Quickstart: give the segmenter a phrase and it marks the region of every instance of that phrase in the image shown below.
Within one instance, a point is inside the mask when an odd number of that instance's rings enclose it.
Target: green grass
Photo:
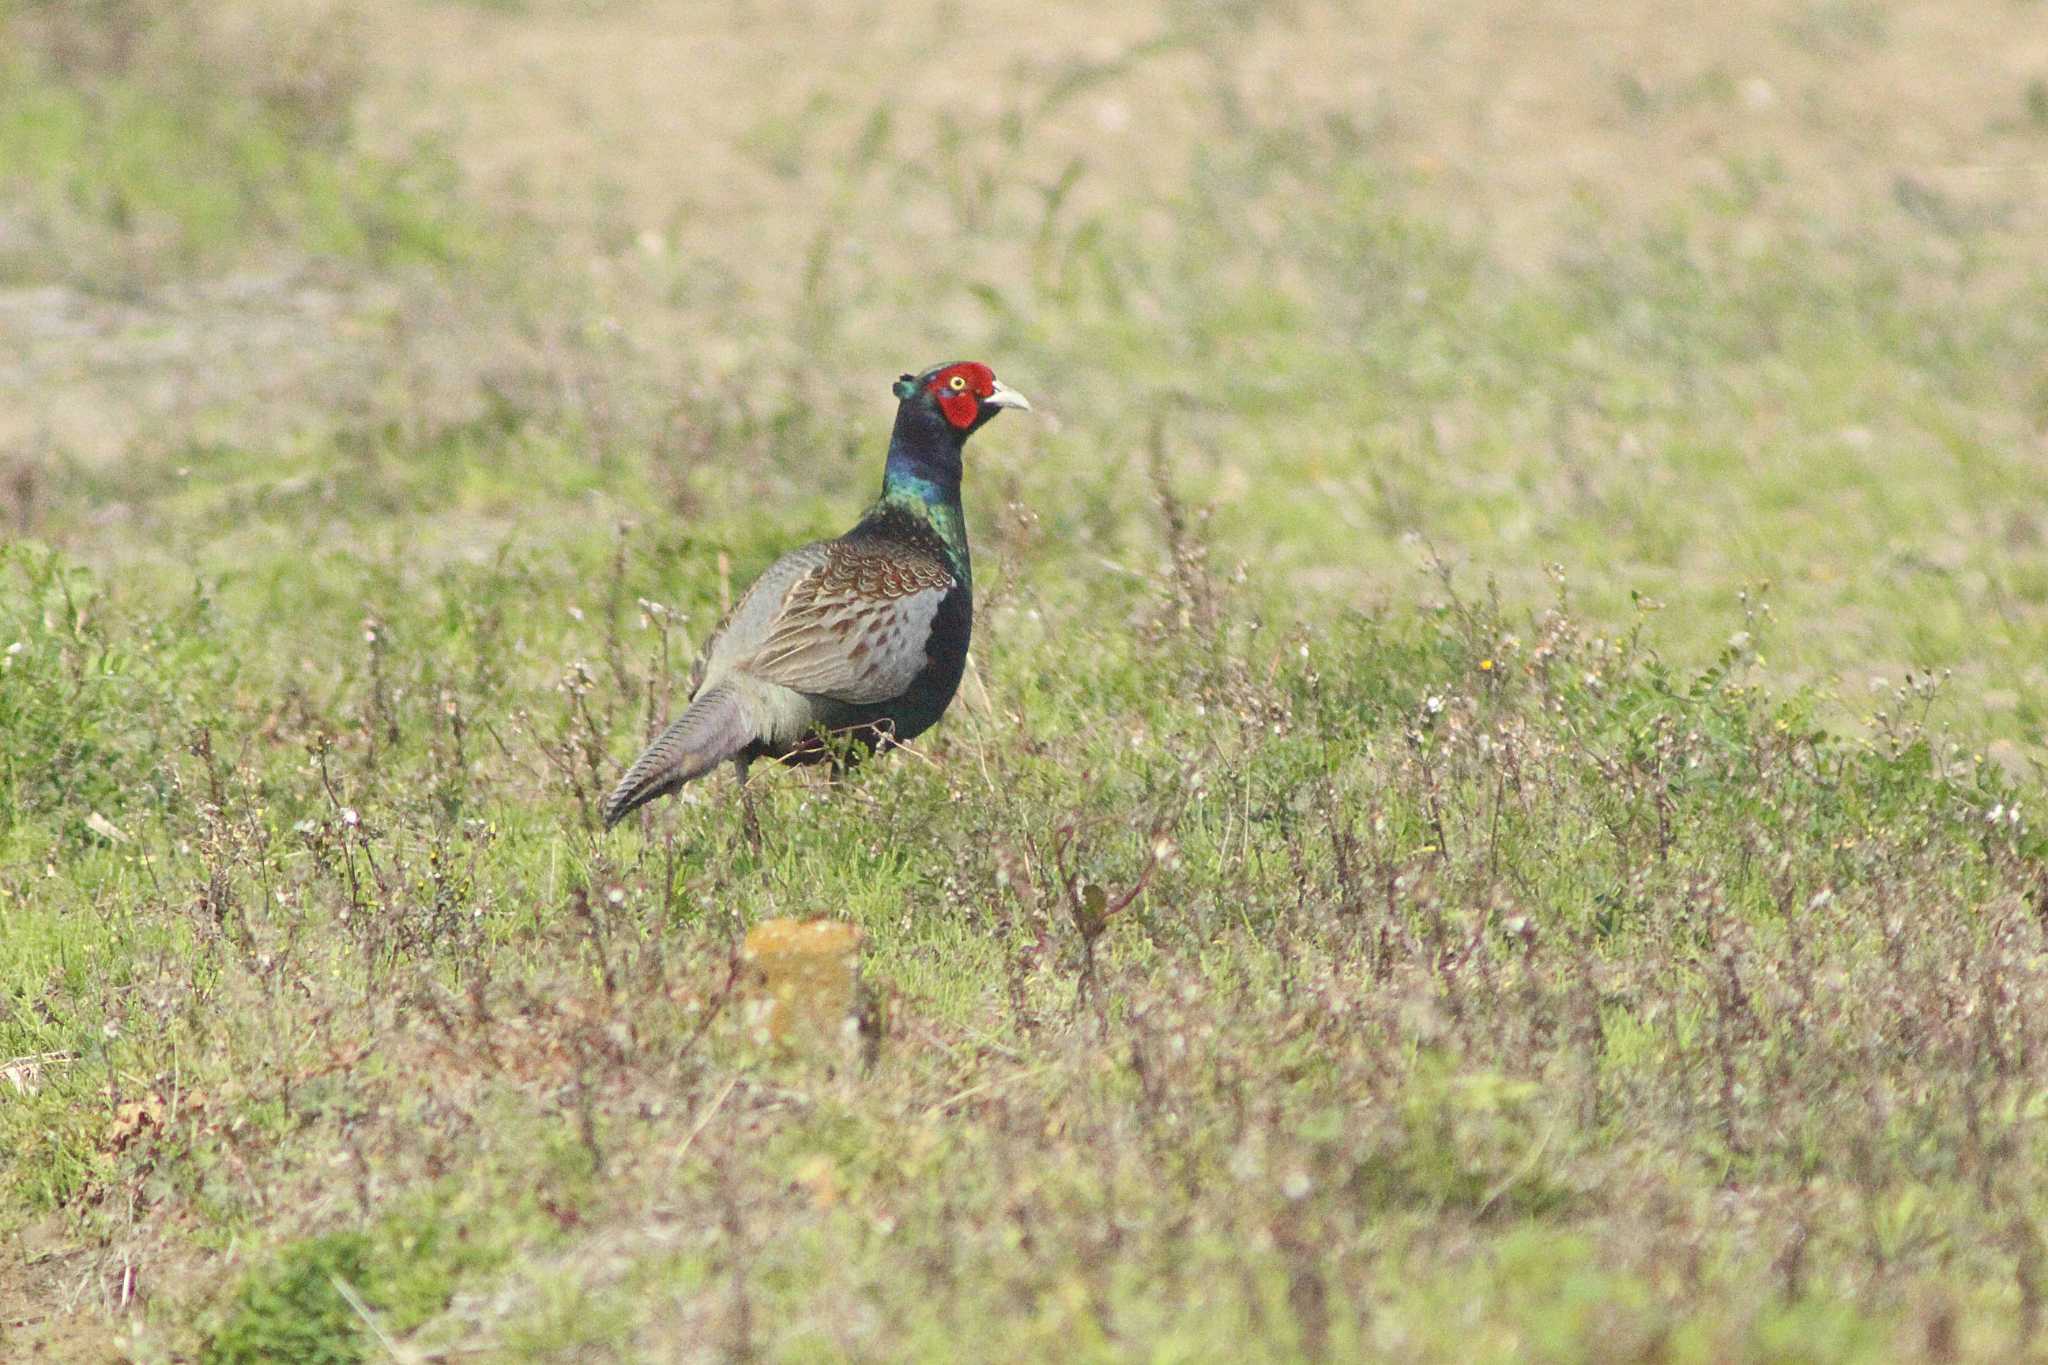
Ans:
[[[203,1358],[218,1365],[290,1360],[342,1365],[372,1359],[391,1333],[406,1334],[440,1312],[463,1274],[488,1270],[503,1257],[470,1243],[470,1229],[429,1209],[423,1215],[387,1217],[370,1232],[348,1230],[330,1233],[282,1247],[270,1264],[247,1274],[209,1340]]]
[[[699,620],[715,585],[671,579],[650,544],[586,533],[526,564],[451,567],[378,605],[375,646],[333,576],[371,583],[391,570],[333,555],[282,565],[252,600],[300,603],[289,652],[234,624],[246,585],[180,620],[173,682],[155,682],[162,650],[109,610],[84,635],[62,615],[15,658],[107,657],[129,725],[98,732],[99,767],[158,779],[12,807],[11,846],[56,849],[70,895],[14,863],[9,936],[10,1052],[75,1055],[0,1114],[16,1215],[254,1257],[210,1332],[213,1359],[257,1358],[295,1332],[348,1360],[370,1350],[356,1314],[317,1272],[337,1256],[386,1331],[485,1337],[515,1358],[755,1332],[771,1354],[941,1353],[943,1341],[1010,1322],[1009,1354],[1193,1351],[1226,1339],[1449,1358],[1578,1357],[1616,1333],[1682,1359],[1758,1353],[1784,1333],[1829,1359],[1888,1355],[1901,1294],[1955,1293],[1976,1322],[2013,1314],[2038,1117],[2029,1084],[2041,847],[2001,776],[1901,715],[1877,740],[1834,739],[1813,723],[1819,699],[1761,689],[1768,626],[1703,672],[1664,666],[1636,632],[1596,639],[1569,605],[1519,622],[1477,605],[1328,619],[1314,636],[1252,629],[1258,597],[1211,579],[1135,581],[1052,639],[991,634],[996,717],[956,717],[933,766],[904,759],[833,790],[792,776],[765,787],[768,848],[752,853],[716,785],[661,838],[591,835],[589,747],[638,732],[655,636],[628,603],[657,591]],[[731,925],[775,913],[832,913],[864,924],[892,1023],[873,1072],[779,1071],[697,1016],[718,993]],[[442,1265],[400,1294],[409,1263],[354,1227],[424,1180],[474,1200],[463,1226],[498,1253]],[[1100,947],[1101,1011],[1088,1004],[1057,862],[1116,893],[1140,872],[1153,828],[1175,851]],[[119,1104],[183,1089],[187,1116],[124,1135]],[[1644,1255],[1682,1237],[1703,1261],[1678,1278]],[[1802,1237],[1811,1263],[1796,1282],[1772,1261]],[[135,842],[110,847],[81,823],[90,808]],[[1874,1275],[1886,1293],[1856,1309],[1835,1294]],[[1450,1303],[1480,1304],[1478,1320],[1442,1336]],[[333,650],[338,677],[294,657]]]
[[[885,254],[820,252],[792,315],[744,291],[662,294],[750,348],[744,382],[669,373],[676,355],[523,309],[594,306],[530,227],[489,220],[448,177],[415,185],[337,128],[311,139],[247,94],[18,66],[0,110],[8,202],[144,264],[138,288],[289,250],[434,277],[553,346],[537,371],[494,375],[464,412],[390,398],[287,442],[163,441],[124,463],[49,458],[28,530],[0,550],[0,1064],[0,1244],[0,1346],[163,1360],[364,1359],[461,1351],[492,1359],[2009,1360],[2040,1349],[2048,844],[2036,829],[2048,570],[2038,500],[2037,280],[1995,291],[1921,237],[1780,226],[1757,249],[1743,193],[1681,198],[1654,232],[1590,225],[1575,254],[1531,276],[1460,240],[1342,130],[1279,112],[1216,141],[1158,196],[991,189],[977,157],[1033,153],[1028,117],[943,138],[942,232],[1019,268],[934,279]],[[961,702],[926,743],[833,786],[814,773],[762,773],[763,846],[750,846],[723,776],[605,837],[594,803],[677,692],[722,600],[785,547],[843,526],[875,482],[889,375],[955,347],[986,356],[1042,409],[977,436],[968,476],[985,708]],[[739,934],[775,914],[857,922],[881,1037],[867,1066],[778,1058],[747,1041],[730,996]],[[892,214],[929,171],[859,104],[829,100],[754,136],[775,177],[804,175],[817,137],[859,137],[834,211],[870,237],[937,230]],[[1866,18],[1804,7],[1799,33],[1869,43]],[[802,374],[775,363],[792,336],[831,359]]]
[[[0,284],[78,283],[105,292],[131,291],[170,276],[233,267],[281,245],[323,257],[387,267],[466,262],[486,245],[479,222],[451,192],[456,172],[446,157],[423,145],[402,158],[369,154],[350,146],[338,114],[283,102],[291,92],[266,89],[287,54],[254,49],[195,58],[179,46],[184,20],[171,16],[144,24],[144,56],[81,80],[17,48],[0,61],[0,189],[22,221],[0,258]],[[329,49],[317,60],[345,62],[346,52]]]

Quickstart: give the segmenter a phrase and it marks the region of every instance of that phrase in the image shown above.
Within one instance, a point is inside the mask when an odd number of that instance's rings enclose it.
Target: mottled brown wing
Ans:
[[[933,619],[942,600],[958,583],[946,566],[928,554],[898,548],[834,542],[823,562],[792,583],[764,641],[740,666],[751,675],[803,692],[854,704],[878,703],[903,695],[924,665]]]

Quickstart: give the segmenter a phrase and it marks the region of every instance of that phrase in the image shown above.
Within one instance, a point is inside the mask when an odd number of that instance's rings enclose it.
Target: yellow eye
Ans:
[[[956,392],[964,391],[967,386],[967,382],[964,376],[954,375],[949,382],[949,387]]]

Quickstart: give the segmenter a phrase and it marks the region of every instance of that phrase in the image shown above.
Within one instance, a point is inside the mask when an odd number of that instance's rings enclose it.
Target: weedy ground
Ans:
[[[0,26],[0,1066],[0,1343],[11,1360],[788,1359],[2010,1360],[2039,1357],[2048,1267],[2048,847],[2036,829],[2048,646],[2047,303],[2048,31],[2035,4],[1774,0],[1694,6],[930,5],[6,1]],[[783,547],[843,527],[875,484],[894,374],[949,356],[984,358],[1037,402],[970,452],[979,683],[917,752],[841,781],[767,772],[756,848],[721,777],[603,837],[594,802],[676,694],[724,599]],[[753,1050],[732,1024],[736,942],[768,915],[836,915],[863,926],[881,1036],[869,1067],[791,1064]]]

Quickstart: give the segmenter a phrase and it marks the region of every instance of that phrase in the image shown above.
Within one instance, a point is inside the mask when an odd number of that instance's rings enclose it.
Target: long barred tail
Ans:
[[[715,768],[721,762],[737,757],[754,738],[747,713],[736,690],[722,683],[694,699],[685,711],[637,758],[603,804],[602,813],[607,830],[643,804],[673,792]]]

